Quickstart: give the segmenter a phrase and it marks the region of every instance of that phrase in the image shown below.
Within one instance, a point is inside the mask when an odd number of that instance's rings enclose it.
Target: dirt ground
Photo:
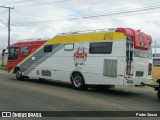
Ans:
[[[152,83],[154,84],[158,84],[156,83],[157,79],[160,79],[160,67],[155,67],[154,65],[152,73],[153,81]]]

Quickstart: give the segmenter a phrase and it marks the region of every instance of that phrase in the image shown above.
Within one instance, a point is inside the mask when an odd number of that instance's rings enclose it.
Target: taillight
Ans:
[[[151,75],[152,71],[152,63],[149,63],[148,66],[148,75]]]

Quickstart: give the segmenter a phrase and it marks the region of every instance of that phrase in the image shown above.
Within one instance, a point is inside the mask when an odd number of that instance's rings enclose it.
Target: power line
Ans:
[[[130,9],[130,6],[127,5],[127,6],[125,6],[123,8],[114,9],[112,11],[110,11],[111,9],[109,9],[109,11],[108,10],[99,11],[101,8],[104,8],[104,7],[100,7],[100,8],[98,8],[98,11],[94,11],[94,13],[92,15],[95,15],[95,12],[96,12],[96,14],[105,14],[106,12],[112,12],[114,10],[114,12],[119,12],[120,10],[124,10],[125,7],[125,10],[127,10]],[[89,15],[89,14],[86,14],[88,12],[93,9],[77,10],[85,14],[85,15]],[[46,17],[46,16],[52,16],[53,15],[53,13],[51,15],[43,15],[43,17]],[[145,5],[150,5],[150,4],[143,4],[144,7]],[[62,6],[64,10],[64,8],[66,8],[66,6]],[[32,15],[35,16],[32,11]],[[157,5],[157,3],[152,5]],[[144,8],[142,7],[142,4],[140,8]],[[52,11],[57,11],[57,10],[52,10]],[[27,19],[28,17],[25,18],[23,19]],[[137,3],[141,3],[142,1]],[[69,15],[69,16],[73,16],[73,15]],[[18,20],[19,20],[19,16],[18,16]],[[42,15],[40,12],[40,15]],[[78,8],[81,7],[79,6]],[[69,8],[71,8],[70,6]],[[58,15],[57,17],[59,17]],[[98,13],[101,12],[101,13]],[[37,13],[36,16],[37,16]],[[61,16],[64,17],[64,16]],[[74,9],[72,8],[72,9]],[[104,12],[102,13],[102,12]],[[143,1],[144,2],[144,1]],[[105,8],[106,8],[106,7]],[[89,11],[88,11],[89,10]],[[92,11],[91,11],[92,12]],[[39,16],[40,17],[40,16]],[[15,17],[16,18],[16,17]],[[15,19],[14,20],[15,20]]]
[[[130,13],[138,12],[143,11],[156,9],[160,8],[160,5],[156,5],[158,6],[150,6],[149,8],[145,8],[133,10],[123,11],[119,12],[115,11],[117,12],[112,12],[104,14],[96,15],[92,15],[80,17],[72,18],[63,19],[59,19],[55,20],[57,19],[53,20],[42,21],[38,21],[24,22],[19,22],[15,24],[31,23],[29,24],[36,23],[50,22],[59,21],[74,20],[82,19],[86,19],[95,18],[109,16],[114,15],[118,15]]]
[[[8,29],[8,25],[7,24],[3,22],[4,21],[0,19],[0,20]]]
[[[16,4],[29,2],[34,0],[26,0],[28,1],[21,0],[17,0],[19,1],[8,2],[2,3],[5,4]]]
[[[74,22],[75,23],[77,24],[77,23],[78,22],[78,25],[80,23],[81,23],[85,22],[86,24],[86,20],[87,20],[87,24],[88,22],[88,20],[89,20],[89,23],[91,20],[93,24],[93,21],[95,24],[95,22],[99,23],[98,22],[94,20],[100,19],[101,20],[106,19],[105,21],[117,21],[122,20],[124,16],[118,16],[117,18],[117,15],[115,19],[115,17],[109,17],[107,20],[105,17],[102,18],[98,17],[90,19],[88,19],[82,20],[84,21],[76,21],[76,20],[61,22],[63,23],[61,24],[65,24],[69,25]],[[25,23],[19,24],[12,24],[12,26],[19,26],[17,27],[22,26],[30,26],[37,25],[47,22],[47,23],[52,22],[60,22],[62,21],[45,21],[41,22],[27,23],[29,24]],[[157,14],[156,16],[154,15],[155,16],[151,15],[153,16],[145,16],[147,17],[143,16],[143,18],[148,18],[144,20],[151,19],[152,19],[152,18],[157,16],[158,18]],[[131,15],[125,15],[125,17],[129,16]],[[138,14],[133,14],[136,15],[140,15]],[[147,14],[149,14],[148,12]],[[79,18],[78,20],[80,20]]]
[[[46,3],[42,3],[31,5],[26,5],[22,6],[24,5],[20,6],[13,6],[16,7],[25,7],[36,6],[49,4],[62,2],[71,1],[69,0],[62,0],[60,1],[52,2]],[[139,3],[137,4],[142,3],[144,6],[144,2],[146,2],[146,0],[139,0],[141,1],[137,0],[139,1],[135,3]],[[98,0],[98,2],[94,2],[90,1],[90,4],[93,4],[100,3]],[[149,3],[150,3],[154,0],[150,0]],[[26,2],[28,2],[27,0]],[[102,3],[104,2],[100,2]],[[91,2],[92,2],[93,3],[91,3]],[[80,6],[79,5],[79,7],[80,7]],[[69,6],[69,8],[70,8],[70,7]]]
[[[59,0],[61,1],[52,2],[44,3],[31,5],[18,6],[13,6],[16,7],[30,7],[35,6],[46,5],[51,4],[64,2],[69,1],[71,0]]]
[[[152,6],[149,8],[144,8],[135,10],[131,10],[118,12],[108,13],[99,15],[87,16],[82,17],[81,20],[83,18],[84,19],[90,18],[94,17],[92,18],[99,17],[108,16],[113,15],[122,14],[131,13],[143,11],[149,10],[156,9],[160,8],[160,5],[156,5],[158,6]]]
[[[4,23],[8,28],[8,50],[10,46],[10,10],[15,8],[3,6],[0,6],[2,8],[7,8],[9,13],[8,14],[8,25],[7,25]],[[3,22],[3,21],[2,20],[2,22]]]
[[[6,27],[0,27],[0,30],[6,29]]]
[[[34,0],[28,0],[26,1],[22,0],[24,1],[21,0],[19,1],[9,2],[12,4],[16,4],[28,2],[29,2]]]
[[[26,26],[30,27],[35,26],[43,23],[34,23],[32,24],[25,24],[19,25],[21,24],[17,25],[19,24],[15,25],[17,24],[12,24],[13,27],[21,27]],[[67,25],[71,25],[71,23],[76,23],[77,24],[77,22],[79,23],[78,24],[80,24],[84,22],[85,23],[87,22],[85,21],[67,21],[67,22],[64,23],[63,21],[62,24]],[[117,19],[109,18],[111,19],[107,19],[104,21],[118,21],[124,19],[122,18],[117,18],[119,19],[115,18]],[[98,19],[96,18],[92,19],[87,19],[91,21],[88,22],[92,21],[92,23],[101,23],[94,20]],[[151,17],[154,18],[151,16],[149,17],[142,17],[144,18],[148,19],[146,18],[151,19]],[[104,19],[106,18],[101,18],[101,20]],[[49,21],[52,22],[54,21]],[[69,22],[69,23],[68,24],[68,22]]]
[[[1,13],[0,14],[1,15],[7,12],[9,10],[7,10]]]

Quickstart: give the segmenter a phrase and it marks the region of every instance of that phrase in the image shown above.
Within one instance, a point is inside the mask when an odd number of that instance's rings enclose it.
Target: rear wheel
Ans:
[[[74,74],[72,76],[72,85],[74,89],[79,90],[84,90],[88,87],[86,87],[84,79],[82,75],[78,73]]]
[[[16,79],[19,80],[23,80],[23,76],[21,71],[19,69],[16,73]]]
[[[160,88],[157,92],[157,96],[160,101]]]

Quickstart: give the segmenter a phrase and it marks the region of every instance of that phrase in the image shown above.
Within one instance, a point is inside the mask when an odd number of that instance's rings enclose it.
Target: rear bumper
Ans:
[[[148,84],[152,84],[153,79],[151,78],[126,78],[124,81],[124,85],[140,85],[141,83]]]

